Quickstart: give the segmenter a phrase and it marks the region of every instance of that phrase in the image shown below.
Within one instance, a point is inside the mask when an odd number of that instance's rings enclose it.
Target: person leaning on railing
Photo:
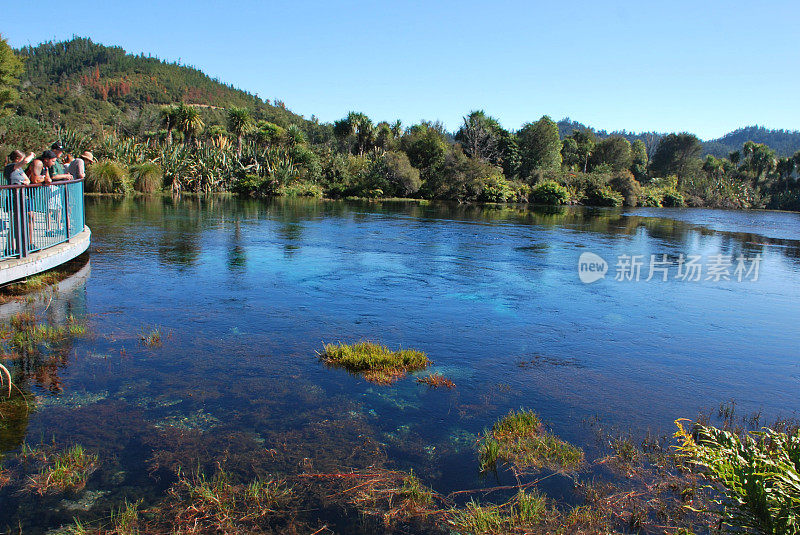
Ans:
[[[61,143],[58,141],[52,144],[50,151],[54,154],[56,158],[48,168],[49,175],[52,181],[68,180],[73,177],[66,171],[65,167],[61,161],[60,158],[64,151]]]
[[[31,184],[45,184],[49,185],[52,181],[49,173],[49,169],[54,163],[56,159],[55,153],[50,150],[45,150],[39,158],[33,160],[28,167],[27,174]],[[29,191],[26,200],[26,206],[28,214],[29,239],[32,247],[37,248],[33,241],[34,235],[34,230],[35,212],[44,212],[48,231],[50,227],[49,214],[45,205],[41,202],[37,202],[37,194],[33,191]],[[41,201],[41,193],[40,196],[39,201]]]
[[[3,175],[8,184],[17,185],[27,184],[30,182],[23,168],[27,166],[35,157],[33,151],[26,156],[21,150],[14,150],[9,156],[10,163],[4,167]]]

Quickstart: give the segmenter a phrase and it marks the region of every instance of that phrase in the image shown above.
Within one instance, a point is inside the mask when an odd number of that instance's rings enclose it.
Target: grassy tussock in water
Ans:
[[[38,473],[30,477],[28,489],[41,495],[69,490],[81,490],[85,485],[89,476],[97,467],[98,459],[97,455],[88,452],[80,445],[75,445],[65,450],[54,452],[44,448],[32,448],[24,445],[22,455],[26,458],[34,459],[42,465]]]
[[[421,351],[410,349],[401,349],[394,351],[378,343],[364,341],[353,344],[325,344],[324,351],[321,355],[322,360],[331,365],[342,367],[351,372],[363,375],[365,379],[380,384],[389,384],[404,376],[406,373],[424,369],[430,364],[426,354]]]
[[[18,351],[33,351],[40,344],[49,345],[56,344],[73,337],[86,335],[86,328],[85,324],[78,322],[74,317],[70,316],[64,325],[53,325],[37,323],[35,314],[28,312],[22,312],[12,317],[7,328],[0,333],[1,337],[7,340],[10,349]]]
[[[545,431],[537,414],[529,410],[512,411],[493,425],[491,430],[486,432],[480,441],[479,454],[481,470],[495,469],[498,461],[510,462],[517,468],[548,468],[558,471],[574,471],[583,464],[584,455],[582,450]]]

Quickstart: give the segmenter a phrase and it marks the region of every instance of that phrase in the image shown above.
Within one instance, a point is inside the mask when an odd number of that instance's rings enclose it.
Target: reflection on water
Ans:
[[[35,410],[16,413],[0,424],[0,449],[15,451],[23,438],[82,444],[100,453],[102,465],[86,488],[103,493],[91,510],[99,517],[124,498],[157,497],[182,463],[212,469],[218,462],[242,476],[378,466],[413,470],[440,492],[498,484],[478,474],[474,443],[481,431],[511,408],[530,407],[539,412],[555,433],[592,451],[596,447],[585,421],[594,417],[623,428],[670,432],[673,420],[736,398],[739,409],[775,416],[795,412],[800,378],[796,324],[800,314],[800,237],[785,228],[797,224],[797,214],[769,214],[762,234],[753,213],[512,207],[383,202],[254,201],[190,197],[182,199],[87,199],[87,222],[93,231],[92,264],[70,289],[61,290],[39,314],[56,324],[73,315],[88,319],[90,334],[43,352],[20,384],[35,400]],[[611,278],[586,286],[577,277],[577,258],[586,250],[610,260],[618,255],[761,254],[761,276],[757,282],[615,282]],[[438,371],[459,385],[453,390],[431,390],[409,378],[389,387],[379,387],[319,363],[315,353],[324,341],[365,339],[426,350]],[[34,533],[70,520],[74,512],[44,500],[33,505],[0,490],[0,510],[14,511],[0,526],[24,524]],[[142,330],[156,327],[164,334],[163,348],[146,347],[138,341]],[[553,480],[544,487],[551,495],[573,500],[570,482]]]

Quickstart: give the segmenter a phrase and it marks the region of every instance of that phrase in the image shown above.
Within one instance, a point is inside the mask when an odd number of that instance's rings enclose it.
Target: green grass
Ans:
[[[331,365],[342,367],[351,372],[361,374],[368,380],[381,384],[388,384],[411,372],[424,369],[431,363],[424,352],[411,349],[401,349],[394,351],[378,343],[362,341],[354,344],[325,344],[324,351],[321,355],[322,360]]]
[[[574,471],[583,463],[584,455],[582,450],[543,430],[541,420],[533,411],[527,410],[513,411],[495,423],[491,430],[484,433],[479,445],[479,457],[481,470],[495,469],[499,461],[508,462],[519,468],[547,468],[558,471]]]
[[[139,528],[140,519],[139,518],[139,508],[144,500],[140,499],[135,502],[131,503],[125,500],[124,506],[117,511],[112,513],[111,518],[114,528],[113,532],[117,535],[137,535],[140,533]]]
[[[80,445],[75,445],[63,451],[54,453],[49,453],[43,450],[30,448],[23,454],[36,457],[43,461],[45,465],[37,475],[31,477],[30,485],[33,490],[42,495],[53,491],[59,492],[71,489],[81,489],[86,483],[90,474],[97,465],[98,457],[88,452]]]
[[[485,534],[500,533],[504,532],[504,525],[507,520],[499,506],[490,505],[488,506],[482,506],[477,502],[472,500],[463,508],[452,511],[450,523],[457,533],[468,534]]]
[[[9,337],[9,345],[11,349],[26,351],[33,351],[38,345],[43,343],[49,345],[61,342],[71,337],[76,337],[85,335],[87,331],[85,324],[78,322],[73,316],[69,317],[66,324],[60,325],[52,325],[36,323],[36,318],[34,314],[27,312],[23,312],[12,317],[9,323],[11,330]]]
[[[431,492],[424,487],[418,477],[415,476],[412,471],[404,479],[399,493],[399,497],[406,500],[416,506],[425,506],[431,504],[433,500],[433,496]]]

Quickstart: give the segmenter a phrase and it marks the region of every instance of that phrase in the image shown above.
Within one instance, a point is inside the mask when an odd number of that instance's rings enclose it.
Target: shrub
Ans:
[[[288,197],[312,197],[319,198],[323,197],[323,190],[319,185],[307,182],[297,182],[292,184],[281,186],[278,190],[277,194]]]
[[[594,206],[606,206],[611,207],[622,206],[624,199],[622,194],[615,191],[609,186],[590,183],[585,190],[583,200],[585,205]]]
[[[138,192],[147,194],[154,193],[160,190],[162,186],[164,174],[160,166],[152,162],[145,162],[131,167],[131,175],[134,189]]]
[[[664,190],[662,203],[664,207],[679,207],[684,206],[685,200],[683,194],[673,189],[669,189],[665,191]]]
[[[630,171],[625,170],[615,174],[610,181],[610,184],[612,188],[623,195],[625,206],[636,206],[638,202],[638,198],[641,193],[641,186]]]
[[[535,185],[531,191],[530,198],[531,202],[539,204],[554,205],[566,204],[569,200],[569,193],[565,187],[551,180],[547,180]]]
[[[515,192],[509,183],[501,176],[494,176],[489,177],[483,181],[482,190],[478,197],[478,201],[491,202],[503,203],[514,199]]]
[[[638,199],[638,206],[647,207],[662,207],[662,202],[663,194],[658,188],[650,187],[644,187],[641,192]]]
[[[680,443],[679,449],[689,462],[700,468],[701,474],[722,492],[722,498],[717,501],[725,526],[732,532],[775,534],[800,534],[800,432],[784,433],[766,429],[762,432],[750,433],[739,435],[713,427],[695,424],[692,429],[685,429],[679,419],[676,435]]]
[[[114,193],[129,194],[133,191],[128,170],[122,165],[114,161],[108,160],[103,160],[89,166],[87,168],[86,188],[88,192],[99,193]]]
[[[274,195],[277,190],[277,185],[275,181],[269,178],[254,174],[246,174],[236,178],[232,184],[231,188],[233,192],[239,195],[259,197]]]

